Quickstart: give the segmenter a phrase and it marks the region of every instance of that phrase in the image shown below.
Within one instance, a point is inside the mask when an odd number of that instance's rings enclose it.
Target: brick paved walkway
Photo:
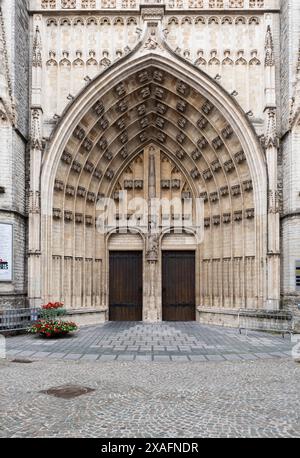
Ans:
[[[41,359],[45,358],[71,360],[108,361],[116,360],[121,361],[161,361],[188,362],[253,360],[271,358],[289,358],[292,345],[288,335],[284,340],[281,336],[255,332],[240,335],[236,329],[232,329],[200,325],[196,323],[166,323],[152,324],[127,322],[111,323],[101,325],[81,328],[78,332],[68,338],[51,340],[45,340],[33,335],[15,336],[7,339],[7,354],[9,358],[16,357],[20,358]]]

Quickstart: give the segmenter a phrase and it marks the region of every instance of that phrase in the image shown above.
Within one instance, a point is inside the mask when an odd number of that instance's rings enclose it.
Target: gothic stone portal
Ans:
[[[138,295],[142,294],[142,320],[155,321],[179,317],[193,319],[192,307],[196,307],[196,320],[201,310],[236,310],[240,308],[263,308],[266,302],[266,265],[260,261],[266,258],[265,228],[267,215],[266,206],[261,189],[266,183],[265,176],[262,172],[259,147],[254,138],[245,142],[243,147],[234,126],[229,123],[219,107],[176,75],[176,67],[169,65],[165,57],[155,64],[153,57],[148,62],[141,59],[140,66],[130,65],[124,74],[110,75],[111,83],[101,90],[95,85],[89,108],[80,120],[68,128],[69,135],[67,143],[57,149],[56,166],[44,165],[55,172],[51,182],[47,176],[42,183],[50,197],[45,199],[42,188],[42,203],[51,203],[52,217],[48,216],[50,207],[42,221],[44,254],[42,293],[44,300],[62,300],[70,309],[99,314],[103,320],[115,317],[109,307],[118,304],[110,293],[110,284],[115,280],[110,271],[110,253],[125,251],[140,251],[142,258],[142,292],[136,290],[134,318],[141,318],[141,305]],[[194,284],[190,286],[190,297],[179,296],[172,299],[164,291],[169,280],[163,270],[165,259],[164,252],[190,251],[194,253]],[[120,230],[101,233],[97,224],[101,212],[98,205],[104,198],[110,198],[114,205],[114,212],[117,221],[131,221],[133,209],[128,206],[124,216],[124,191],[128,202],[139,201],[148,209],[146,222],[142,217],[135,222],[133,230],[130,234]],[[175,303],[190,306],[187,316],[170,312],[170,301]],[[197,232],[197,199],[203,202],[202,231],[199,239]],[[191,209],[182,213],[168,203],[175,200],[181,202],[192,201]],[[152,219],[152,199],[160,201],[158,216]],[[173,229],[184,222],[184,230],[179,234]],[[251,130],[243,129],[243,134],[253,135]],[[243,115],[237,114],[236,119],[244,122]],[[54,187],[48,191],[47,180]],[[201,77],[197,70],[196,80]]]

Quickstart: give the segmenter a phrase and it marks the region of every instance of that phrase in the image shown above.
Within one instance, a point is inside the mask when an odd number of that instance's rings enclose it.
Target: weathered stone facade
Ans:
[[[109,250],[132,249],[143,250],[143,319],[150,321],[161,320],[161,252],[166,249],[194,249],[196,254],[196,307],[198,320],[230,324],[240,309],[277,311],[290,309],[297,319],[300,288],[296,286],[296,264],[300,261],[299,192],[300,164],[298,156],[300,92],[300,8],[296,1],[262,0],[173,0],[146,2],[134,0],[35,0],[28,2],[2,0],[1,5],[0,59],[1,169],[0,219],[14,223],[14,282],[0,284],[0,305],[28,303],[34,306],[49,300],[63,300],[68,308],[92,321],[107,319],[109,303]],[[101,234],[97,227],[99,198],[112,198],[117,215],[121,213],[119,196],[124,191],[134,199],[192,199],[191,223],[196,224],[195,201],[203,199],[203,237],[199,243],[192,230],[180,235],[164,233],[164,210],[160,209],[155,236],[146,236],[137,223],[135,234]],[[179,215],[171,213],[171,226],[175,226]]]

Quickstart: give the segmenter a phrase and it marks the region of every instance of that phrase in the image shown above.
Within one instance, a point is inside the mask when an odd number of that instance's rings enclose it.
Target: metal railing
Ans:
[[[293,317],[292,313],[285,311],[276,311],[260,310],[240,309],[238,313],[238,325],[239,333],[241,334],[243,329],[247,334],[249,330],[257,331],[261,331],[281,333],[283,337],[287,334],[292,334],[294,330],[293,329]]]
[[[26,330],[32,323],[40,318],[41,314],[41,308],[21,308],[19,309],[8,309],[0,310],[0,331],[7,331]]]

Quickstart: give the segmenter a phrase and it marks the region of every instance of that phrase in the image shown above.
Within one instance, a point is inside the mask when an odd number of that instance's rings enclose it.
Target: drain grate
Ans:
[[[28,364],[33,362],[33,361],[26,359],[17,358],[11,361],[14,363],[19,363]]]
[[[72,399],[95,391],[94,389],[87,387],[76,385],[61,385],[63,386],[48,388],[50,389],[40,391],[41,393],[52,396],[65,399]]]

